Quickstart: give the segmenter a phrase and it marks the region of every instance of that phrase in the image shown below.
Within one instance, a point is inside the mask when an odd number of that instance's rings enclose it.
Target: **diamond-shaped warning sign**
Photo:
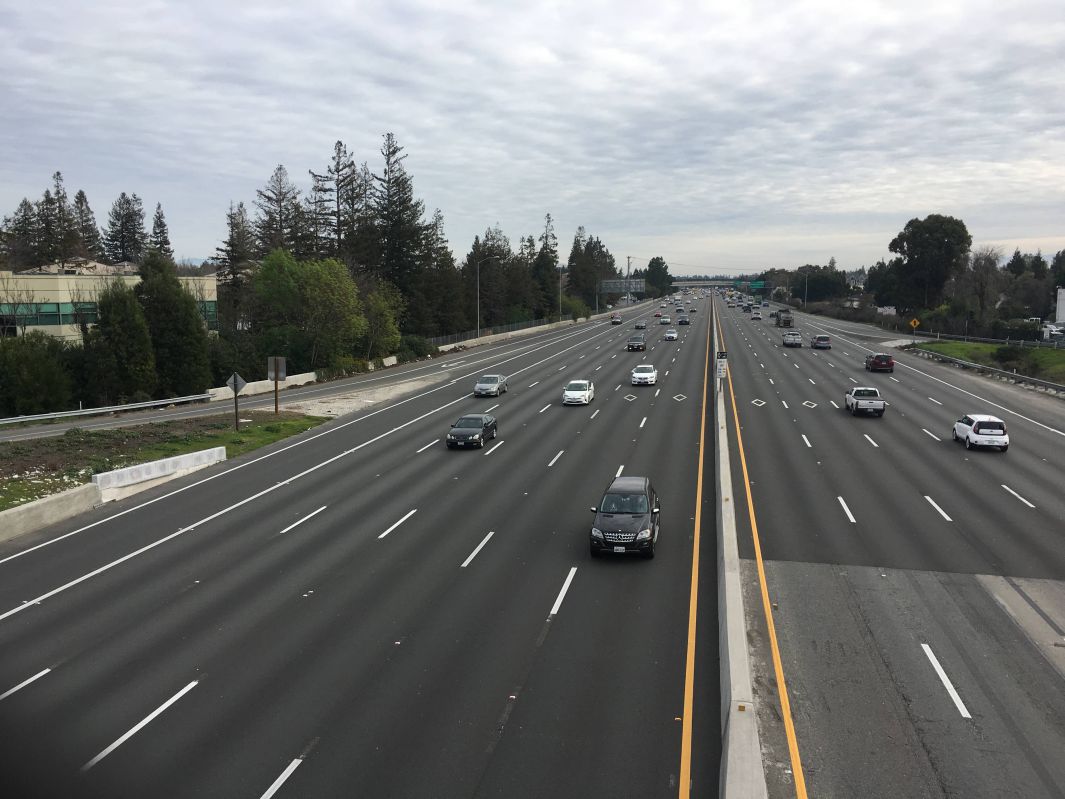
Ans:
[[[680,394],[672,396],[674,400],[679,402],[684,400],[687,399],[686,395]]]
[[[637,396],[630,394],[623,396],[623,398],[630,402],[636,400]]]
[[[764,406],[766,404],[764,400],[759,399],[755,399],[754,401],[753,399],[751,404],[753,404],[758,407]]]

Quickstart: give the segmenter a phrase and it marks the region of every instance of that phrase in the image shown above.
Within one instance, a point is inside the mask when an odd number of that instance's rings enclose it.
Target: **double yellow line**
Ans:
[[[699,563],[707,398],[708,393],[710,341],[708,336],[704,366],[704,377],[699,451],[688,631],[683,712],[679,793],[680,799],[689,799],[691,791],[692,726]],[[807,791],[775,628],[760,542],[733,385],[730,371],[727,377],[748,508],[764,614],[766,621],[778,692],[778,697],[785,730],[797,799],[807,799]],[[724,342],[723,329],[713,313],[718,332],[718,341]]]

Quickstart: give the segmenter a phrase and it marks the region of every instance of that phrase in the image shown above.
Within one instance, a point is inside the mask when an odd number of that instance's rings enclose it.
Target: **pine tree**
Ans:
[[[424,208],[422,202],[414,198],[412,177],[405,170],[403,150],[392,133],[386,133],[381,150],[384,166],[380,175],[374,175],[373,207],[380,239],[380,257],[374,275],[391,283],[405,296],[410,294],[414,284],[420,276],[418,254],[422,248],[424,229],[422,219]]]
[[[154,250],[167,259],[172,261],[174,257],[174,252],[169,237],[168,228],[162,208],[161,203],[157,203],[153,219],[152,231],[149,238],[149,247]]]
[[[109,214],[108,227],[104,234],[105,255],[111,263],[127,262],[140,263],[147,249],[147,236],[144,224],[144,212],[142,200],[135,194],[128,195],[123,191],[115,201]]]
[[[90,330],[86,344],[86,370],[88,383],[96,393],[96,402],[102,405],[149,399],[155,391],[156,384],[155,359],[149,329],[143,312],[132,289],[120,279],[114,279],[97,298],[97,325]]]
[[[544,229],[539,238],[539,248],[532,268],[534,281],[538,290],[533,311],[537,318],[547,318],[553,315],[551,310],[557,306],[554,300],[557,296],[558,274],[558,243],[551,214],[546,213]]]
[[[347,210],[354,206],[352,193],[356,188],[358,173],[352,158],[343,142],[338,140],[334,146],[333,157],[324,174],[320,174],[310,171],[316,196],[315,209],[318,219],[325,229],[322,234],[328,243],[327,249],[329,256],[341,256],[345,251],[346,233],[355,227],[355,218],[349,218]]]
[[[84,191],[80,189],[75,196],[72,213],[74,224],[78,237],[77,254],[94,261],[101,261],[105,257],[102,239],[95,218]]]
[[[240,202],[235,206],[231,203],[226,215],[227,235],[221,246],[217,248],[214,259],[219,266],[218,273],[218,281],[225,283],[243,283],[253,266],[256,248],[255,234],[244,203]]]
[[[39,233],[36,206],[24,197],[13,215],[3,220],[3,243],[4,259],[9,269],[16,272],[37,266],[44,262],[39,256]]]
[[[210,386],[211,376],[209,365],[206,328],[196,300],[178,280],[175,264],[153,248],[146,256],[140,270],[142,280],[135,288],[150,334],[158,379],[158,392],[161,397],[183,396],[201,393]]]
[[[298,213],[300,192],[292,183],[284,166],[278,164],[264,188],[258,190],[255,205],[260,214],[255,221],[260,256],[264,256],[278,248],[291,252],[294,244],[293,227],[296,221],[294,217]]]

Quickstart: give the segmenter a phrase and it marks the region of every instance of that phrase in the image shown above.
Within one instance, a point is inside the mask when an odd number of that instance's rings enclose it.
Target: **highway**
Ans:
[[[641,797],[678,795],[680,775],[690,768],[692,796],[716,796],[720,750],[712,444],[705,456],[706,490],[698,495],[710,316],[707,299],[677,342],[663,342],[664,327],[650,325],[648,353],[625,352],[635,315],[619,326],[593,323],[450,356],[421,367],[417,392],[270,447],[0,546],[0,717],[5,795],[85,797]],[[654,560],[589,557],[590,509],[616,474],[651,476],[662,499],[662,532]],[[489,412],[499,419],[499,437],[480,450],[448,451],[443,439],[454,419],[466,412]],[[598,395],[588,407],[562,407],[562,385],[577,376],[595,380]],[[511,390],[498,399],[470,396],[478,374],[507,373]],[[688,642],[698,509],[703,507],[696,625]],[[683,736],[688,643],[695,647],[689,739]],[[658,386],[630,386],[628,373],[636,363],[656,364]],[[410,370],[397,370],[385,380],[411,379]]]
[[[797,796],[789,743],[798,752],[809,797],[1060,797],[1065,795],[1065,471],[1065,402],[950,368],[883,345],[892,336],[877,328],[796,314],[796,329],[803,334],[804,347],[783,349],[780,329],[718,302],[731,379],[726,384],[733,480],[746,504],[737,510],[752,662],[770,797]],[[969,412],[991,413],[1007,421],[1011,442],[1009,452],[969,451],[951,439],[952,422]],[[759,590],[753,535],[758,537],[795,730],[792,741],[780,720],[775,667]],[[843,394],[853,385],[877,386],[889,402],[884,418],[850,416],[843,409]],[[897,361],[894,373],[869,373],[863,368],[866,353],[892,351]],[[810,350],[809,335],[830,334],[832,350]]]

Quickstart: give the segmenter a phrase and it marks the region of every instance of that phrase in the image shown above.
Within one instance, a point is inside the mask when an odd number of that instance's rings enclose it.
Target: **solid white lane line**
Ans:
[[[879,448],[878,444],[867,434],[864,434],[864,436],[869,442],[871,444],[876,448]]]
[[[808,448],[812,448],[812,445],[805,434],[802,434],[802,438]]]
[[[601,409],[598,409],[588,418],[593,419],[599,414]]]
[[[928,399],[938,405],[942,406],[944,404],[931,397],[928,397]]]
[[[1004,489],[1030,508],[1035,508],[1035,506],[1023,497],[1003,483],[999,485]],[[0,697],[1,700],[4,697]]]
[[[945,520],[949,522],[953,521],[942,509],[930,496],[925,495],[925,499],[934,507]]]
[[[856,523],[856,521],[842,496],[838,496],[837,498],[845,513],[851,523]]]
[[[564,453],[564,450],[560,450],[553,459],[549,462],[548,467],[552,467]]]
[[[639,426],[639,428],[643,428],[647,420],[647,417],[643,417],[643,418]]]
[[[623,464],[621,465],[620,465],[616,473],[615,478],[620,477],[624,469],[624,464]]]
[[[433,446],[438,443],[440,439],[437,439],[417,450],[415,454],[418,454]]]
[[[782,400],[781,399],[782,404],[785,409],[788,409],[789,407],[786,401]]]
[[[932,437],[935,441],[941,441],[941,439],[926,429],[922,428],[923,432],[925,432],[928,436]]]
[[[489,455],[502,445],[504,442],[504,440],[500,440],[483,454],[486,456]]]
[[[461,565],[460,568],[466,568],[468,565],[476,556],[486,544],[494,534],[494,531],[490,531]]]
[[[549,614],[549,618],[557,615],[559,609],[577,571],[577,567],[573,566],[570,570],[557,598]]]
[[[51,669],[47,668],[28,678],[0,695],[0,701],[12,695],[23,688],[49,673],[50,673]]]
[[[547,406],[546,404],[543,408],[542,407],[538,413],[542,413],[549,409],[551,406],[549,403]]]
[[[269,799],[274,796],[277,791],[288,778],[303,761],[301,758],[297,758],[290,762],[281,774],[259,799]]]
[[[951,698],[962,716],[967,719],[972,719],[970,714],[935,655],[927,644],[922,643],[921,646]]]
[[[282,530],[279,534],[284,534],[316,515],[325,510],[327,506],[323,506],[321,507]]]
[[[839,407],[835,402],[830,400],[829,402],[833,407],[838,409]]]
[[[182,697],[198,685],[198,680],[191,682],[137,724],[80,768],[82,772],[87,771],[103,759]]]
[[[532,384],[528,386],[528,388],[532,388],[539,384],[540,381],[537,381]]]
[[[377,537],[382,540],[385,537],[409,518],[417,512],[417,508],[410,511]]]

